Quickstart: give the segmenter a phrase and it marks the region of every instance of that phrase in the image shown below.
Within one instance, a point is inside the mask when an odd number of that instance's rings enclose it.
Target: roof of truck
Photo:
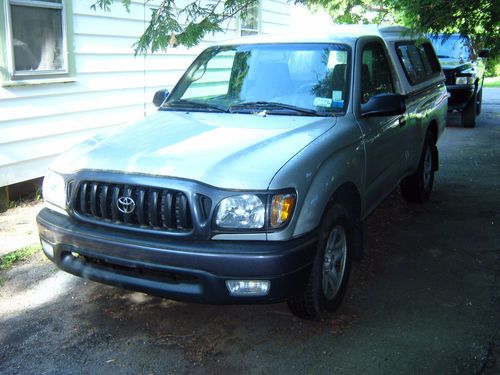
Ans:
[[[283,34],[274,34],[270,35],[262,34],[244,37],[223,41],[218,45],[246,44],[281,43],[308,43],[318,43],[347,42],[356,40],[363,36],[379,36],[386,40],[416,39],[419,35],[414,33],[406,27],[394,25],[350,25],[337,25],[333,26],[326,32],[319,33],[312,31],[298,33],[294,32]]]

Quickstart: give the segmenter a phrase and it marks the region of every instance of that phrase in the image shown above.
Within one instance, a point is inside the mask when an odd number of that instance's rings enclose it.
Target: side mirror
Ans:
[[[157,107],[160,107],[165,101],[169,95],[169,91],[166,89],[161,89],[163,90],[158,90],[154,95],[152,103]]]
[[[371,98],[367,103],[361,105],[361,117],[370,117],[385,116],[398,115],[403,114],[406,110],[405,102],[403,96],[399,94],[381,94]]]
[[[489,57],[489,50],[485,49],[479,51],[478,57],[482,58],[486,58]]]

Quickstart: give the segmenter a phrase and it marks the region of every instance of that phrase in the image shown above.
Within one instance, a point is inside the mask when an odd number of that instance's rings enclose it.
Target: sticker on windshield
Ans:
[[[330,98],[319,97],[315,97],[313,104],[314,106],[319,107],[331,107],[332,103],[332,99]]]
[[[342,100],[338,100],[336,101],[332,101],[332,103],[331,107],[334,108],[343,108],[344,104],[344,101]]]
[[[340,90],[333,90],[332,93],[332,100],[335,101],[341,101],[342,99],[342,91]]]

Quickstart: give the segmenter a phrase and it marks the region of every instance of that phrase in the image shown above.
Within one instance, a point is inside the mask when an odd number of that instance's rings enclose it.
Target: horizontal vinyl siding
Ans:
[[[264,34],[283,33],[287,31],[289,27],[290,19],[290,5],[286,1],[274,0],[263,0],[261,8],[261,32]]]
[[[51,99],[43,97],[34,98],[28,101],[15,101],[0,111],[0,124],[8,124],[17,120],[23,120],[48,121],[44,118],[61,116],[74,113],[75,114],[104,109],[109,108],[116,108],[142,104],[143,100],[142,96],[143,88],[136,89],[123,89],[117,92],[111,91],[95,92],[91,91],[87,93],[67,95],[62,97],[56,96]],[[5,137],[0,140],[0,144],[4,143]]]
[[[155,71],[146,71],[146,77],[143,72],[131,71],[124,71],[97,73],[80,73],[77,82],[69,84],[55,84],[43,87],[43,90],[33,90],[33,87],[19,87],[14,90],[6,89],[0,101],[0,111],[7,109],[13,105],[28,105],[35,100],[41,100],[42,103],[56,102],[58,100],[72,100],[72,95],[87,94],[92,94],[102,92],[119,92],[124,89],[135,88],[143,89],[145,82],[147,87],[168,86],[172,86],[182,74],[185,69],[177,70]]]
[[[93,1],[73,0],[73,35],[72,40],[76,70],[76,82],[3,88],[0,92],[0,186],[6,185],[41,176],[55,156],[85,139],[129,121],[142,119],[145,109],[145,77],[144,73],[145,62],[143,57],[135,57],[131,46],[143,32],[144,26],[142,6],[134,4],[129,15],[121,6],[113,7],[113,13],[90,10]],[[167,80],[162,77],[164,83],[173,82],[180,74],[180,66],[177,73],[174,69]],[[152,62],[157,74],[161,75],[163,69],[158,68],[162,63]],[[149,81],[153,86],[160,80],[154,76]]]
[[[100,132],[110,130],[125,123],[133,122],[156,110],[151,103],[154,92],[163,87],[171,90],[186,68],[203,49],[216,42],[235,37],[237,22],[233,19],[223,26],[225,32],[207,36],[201,44],[191,49],[181,47],[147,56],[135,56],[132,46],[144,30],[145,24],[143,17],[151,14],[151,6],[160,4],[160,0],[149,1],[145,10],[141,1],[132,1],[130,14],[117,1],[110,12],[89,9],[95,0],[73,0],[73,31],[72,40],[76,69],[75,82],[9,87],[0,87],[0,187],[42,176],[55,156],[79,142]],[[266,33],[276,30],[285,31],[288,26],[289,7],[287,3],[274,0],[263,0],[262,13],[262,31]],[[183,7],[183,2],[177,2],[178,7]]]
[[[33,159],[24,159],[16,163],[7,165],[2,165],[0,168],[1,174],[1,178],[0,182],[5,180],[5,182],[2,186],[9,185],[18,182],[25,181],[39,177],[40,177],[44,174],[36,174],[35,171],[45,171],[50,164],[57,155],[57,152],[56,154],[46,157],[39,158]]]

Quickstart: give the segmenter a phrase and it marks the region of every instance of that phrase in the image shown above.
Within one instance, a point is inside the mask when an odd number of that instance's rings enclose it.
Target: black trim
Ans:
[[[68,217],[45,208],[36,216],[40,238],[53,246],[54,256],[49,258],[60,268],[75,275],[104,283],[180,300],[222,304],[243,303],[263,303],[283,301],[299,293],[306,286],[317,245],[317,231],[289,241],[196,241],[166,240],[160,236],[129,233],[125,235],[119,231],[76,222]],[[232,279],[271,280],[271,288],[269,294],[263,297],[230,297],[224,281]]]

